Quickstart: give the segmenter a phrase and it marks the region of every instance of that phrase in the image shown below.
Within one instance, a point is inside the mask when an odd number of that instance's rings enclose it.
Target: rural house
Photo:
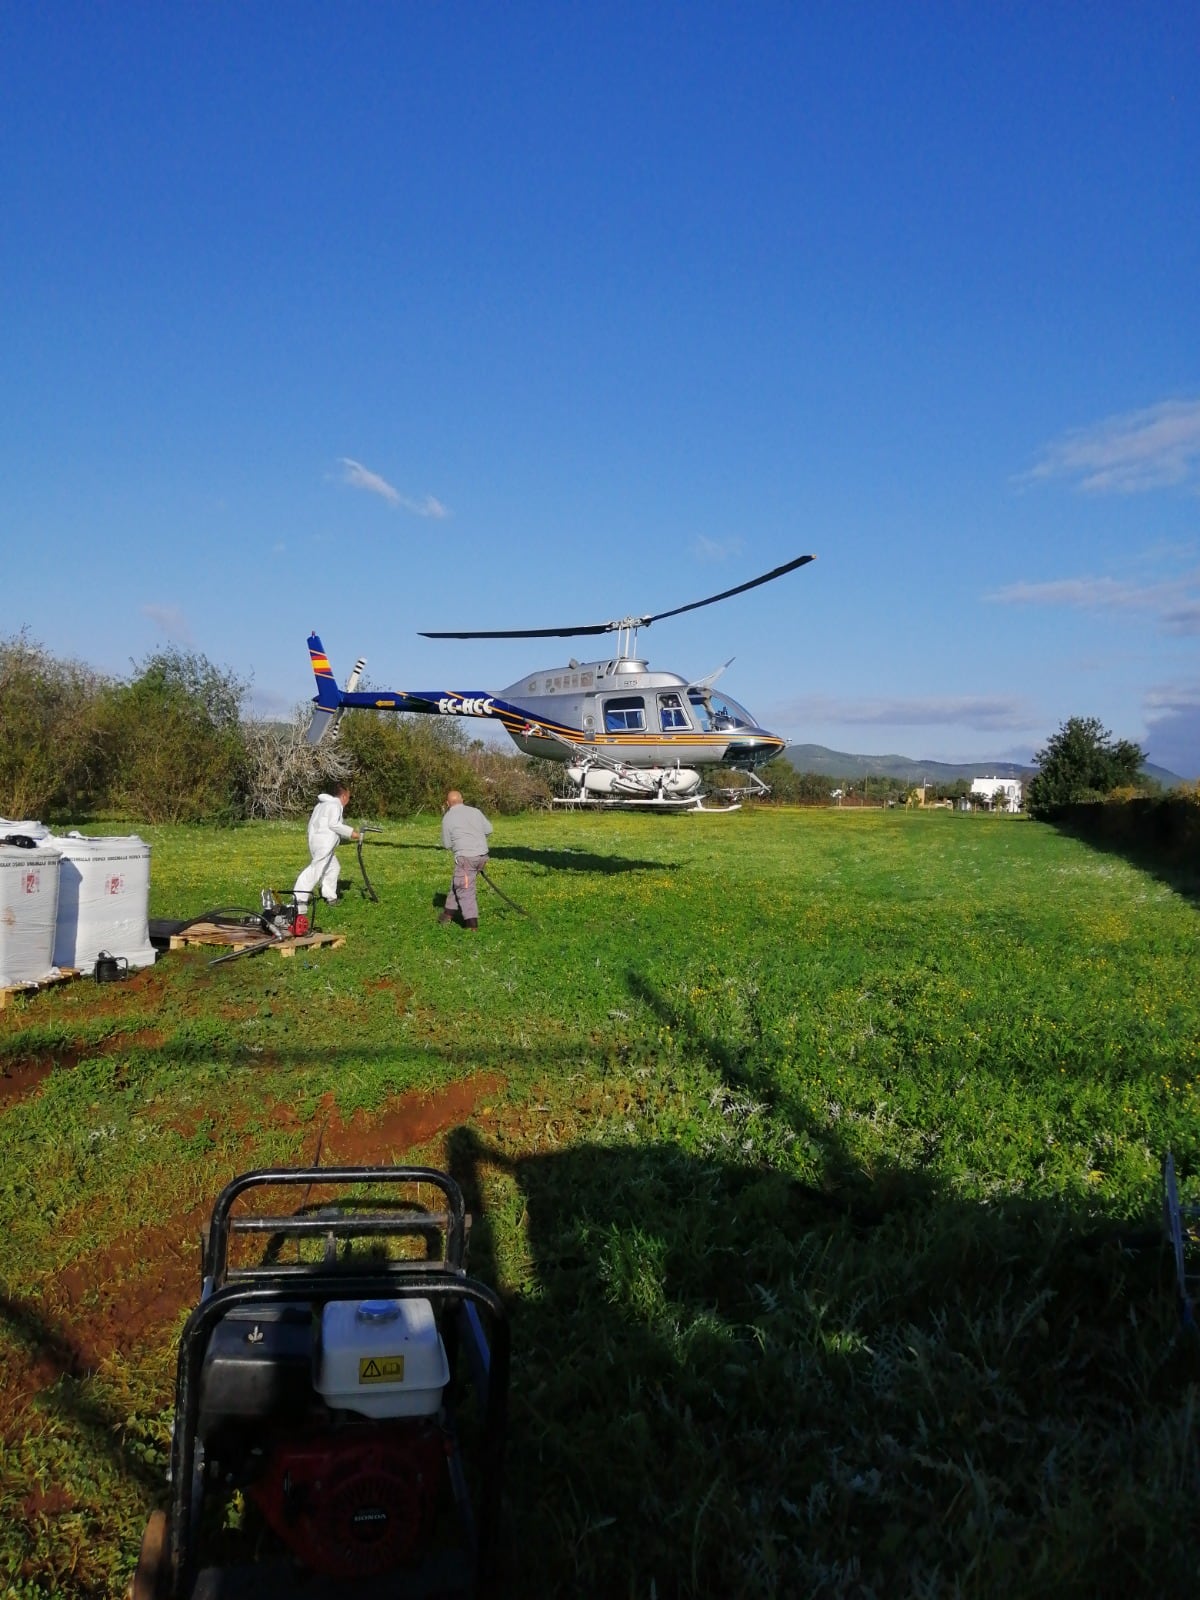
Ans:
[[[1021,808],[1023,788],[1020,778],[976,777],[971,784],[971,796],[992,809],[999,807],[1011,813],[1017,813]]]

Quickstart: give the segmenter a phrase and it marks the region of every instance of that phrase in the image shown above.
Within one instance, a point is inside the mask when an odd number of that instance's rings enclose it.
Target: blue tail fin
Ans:
[[[309,636],[308,647],[317,689],[316,701],[318,705],[332,711],[337,709],[340,703],[340,693],[329,662],[319,637],[314,633]]]

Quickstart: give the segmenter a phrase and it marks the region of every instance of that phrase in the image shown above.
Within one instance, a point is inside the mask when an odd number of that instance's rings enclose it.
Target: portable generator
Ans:
[[[499,1505],[508,1385],[508,1325],[496,1292],[465,1273],[469,1223],[458,1184],[441,1171],[412,1167],[258,1170],[237,1177],[220,1193],[202,1244],[200,1299],[180,1336],[167,1508],[152,1513],[143,1538],[129,1600],[274,1600],[274,1596],[361,1597],[364,1578],[375,1596],[414,1600],[482,1595],[491,1572]]]

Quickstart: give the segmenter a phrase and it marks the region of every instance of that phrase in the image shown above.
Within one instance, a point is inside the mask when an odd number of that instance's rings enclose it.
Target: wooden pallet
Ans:
[[[260,930],[223,927],[202,921],[170,936],[169,947],[172,951],[198,946],[223,946],[233,951],[257,947],[276,950],[282,958],[293,957],[298,950],[317,948],[340,949],[345,943],[345,935],[317,932],[276,941],[264,942],[264,936]]]
[[[0,988],[0,1010],[4,1009],[14,997],[27,996],[75,979],[81,976],[80,969],[62,968],[57,975],[39,980],[31,980],[18,985]]]
[[[282,958],[289,958],[294,956],[298,950],[323,947],[334,949],[341,948],[346,942],[345,935],[316,932],[308,935],[290,938],[274,946]]]

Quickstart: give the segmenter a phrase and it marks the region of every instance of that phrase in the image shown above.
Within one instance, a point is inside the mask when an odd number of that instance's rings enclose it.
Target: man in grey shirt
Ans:
[[[452,921],[456,911],[460,912],[466,929],[474,931],[478,930],[478,910],[476,892],[477,873],[486,867],[488,856],[488,836],[493,832],[491,823],[478,808],[465,805],[460,791],[452,790],[447,793],[442,824],[442,846],[453,853],[455,863],[451,887],[438,922],[447,923]]]

